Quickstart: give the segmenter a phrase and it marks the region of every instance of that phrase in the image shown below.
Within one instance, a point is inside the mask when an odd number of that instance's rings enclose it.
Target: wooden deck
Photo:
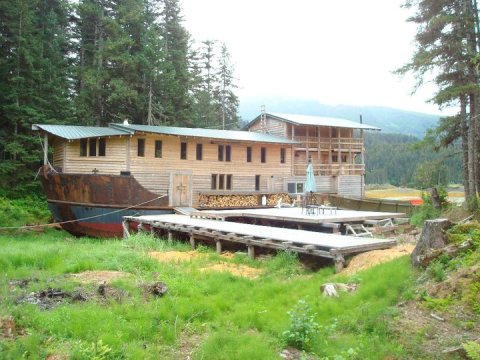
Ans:
[[[400,218],[406,217],[404,213],[384,212],[341,210],[334,211],[326,210],[324,214],[306,215],[299,206],[290,208],[274,208],[252,209],[230,210],[205,210],[191,213],[191,216],[198,217],[208,217],[226,220],[226,219],[243,217],[248,218],[263,219],[283,221],[290,221],[300,223],[314,224],[331,223],[342,223],[363,222],[369,220],[378,220]]]
[[[132,228],[131,223],[136,224],[142,230],[154,233],[160,230],[167,231],[170,240],[175,232],[189,235],[192,247],[195,247],[195,240],[204,239],[215,241],[218,253],[222,250],[222,241],[246,244],[250,258],[255,256],[255,247],[260,247],[281,250],[287,250],[332,259],[335,263],[337,270],[343,269],[346,255],[377,249],[389,248],[396,244],[396,240],[386,239],[361,238],[350,236],[346,236],[309,231],[239,223],[207,219],[194,218],[183,215],[159,215],[157,216],[133,216],[123,217],[124,236],[128,237]]]

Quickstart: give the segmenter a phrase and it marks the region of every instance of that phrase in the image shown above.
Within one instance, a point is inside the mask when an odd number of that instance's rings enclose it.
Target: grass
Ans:
[[[412,275],[407,257],[365,271],[355,276],[360,285],[356,293],[342,295],[338,298],[326,298],[320,295],[319,286],[326,282],[345,282],[353,279],[334,274],[332,266],[316,272],[305,271],[294,254],[282,253],[274,257],[252,261],[245,256],[237,255],[232,259],[221,258],[210,248],[202,249],[203,255],[181,263],[162,263],[148,257],[147,251],[188,250],[184,243],[169,245],[166,241],[156,240],[144,235],[134,237],[126,241],[73,238],[66,233],[53,230],[43,234],[0,235],[0,319],[12,316],[23,334],[13,339],[0,338],[0,359],[16,359],[20,358],[41,359],[53,354],[68,356],[73,359],[172,359],[185,358],[191,353],[192,359],[279,359],[279,352],[286,347],[283,334],[290,326],[289,312],[302,298],[309,304],[321,329],[311,343],[311,352],[318,357],[329,359],[341,358],[350,359],[359,358],[380,359],[405,357],[404,349],[391,337],[388,322],[392,316],[392,307],[412,285]],[[26,293],[52,287],[72,291],[80,287],[95,292],[97,285],[82,285],[66,275],[89,270],[115,270],[128,272],[134,275],[112,282],[111,287],[125,294],[120,300],[73,302],[66,302],[49,310],[43,310],[36,305],[18,302],[19,298]],[[261,268],[264,274],[255,279],[234,276],[226,272],[202,272],[202,268],[220,261]],[[156,298],[145,293],[143,285],[161,279],[170,289],[164,297]],[[13,287],[9,282],[25,278],[38,279],[29,283],[25,289]]]

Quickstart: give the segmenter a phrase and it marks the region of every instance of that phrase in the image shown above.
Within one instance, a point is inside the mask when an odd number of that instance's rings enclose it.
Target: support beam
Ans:
[[[125,239],[129,237],[130,237],[129,228],[129,222],[127,220],[123,220],[122,223],[123,234],[123,238]]]
[[[47,165],[48,163],[48,145],[49,147],[48,140],[48,135],[46,132],[44,135],[44,165]]]
[[[255,259],[255,247],[252,245],[247,245],[248,253],[249,258],[254,259]]]
[[[213,239],[215,240],[216,246],[216,250],[217,254],[221,254],[222,252],[222,246],[221,241],[217,238]]]
[[[196,247],[196,243],[194,235],[191,232],[190,236],[189,241],[190,239],[190,244],[192,249],[195,249]]]
[[[168,229],[167,235],[167,239],[170,244],[173,242],[173,233],[169,230]]]

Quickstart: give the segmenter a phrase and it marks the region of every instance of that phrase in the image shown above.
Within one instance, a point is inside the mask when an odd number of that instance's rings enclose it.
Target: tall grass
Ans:
[[[27,329],[29,335],[20,337],[13,341],[0,341],[0,358],[14,358],[22,356],[44,358],[48,355],[58,353],[80,359],[87,358],[98,349],[108,349],[104,358],[148,359],[155,358],[176,359],[188,349],[194,359],[275,359],[286,345],[282,333],[289,328],[290,318],[288,313],[301,298],[305,300],[316,315],[315,320],[320,326],[320,332],[313,338],[311,349],[318,356],[332,358],[354,352],[361,358],[382,358],[399,356],[403,351],[390,337],[387,321],[392,306],[411,283],[411,274],[407,259],[400,259],[366,271],[358,275],[359,287],[357,293],[343,294],[338,298],[326,298],[320,295],[320,285],[326,282],[352,280],[334,274],[331,267],[314,273],[304,269],[293,254],[284,252],[273,258],[253,261],[243,256],[220,260],[261,268],[265,272],[259,278],[251,279],[235,276],[225,272],[205,272],[200,269],[219,261],[219,257],[210,249],[205,250],[203,255],[184,263],[162,263],[148,257],[148,251],[186,250],[188,246],[181,244],[169,245],[166,241],[142,236],[125,241],[113,240],[75,239],[63,232],[52,231],[42,235],[0,236],[0,297],[5,300],[0,305],[0,316],[13,315],[20,328]],[[24,293],[52,286],[72,290],[84,286],[64,274],[86,270],[117,270],[129,272],[132,276],[114,282],[110,286],[126,294],[120,301],[66,303],[51,310],[42,310],[34,305],[15,302]],[[169,291],[164,297],[156,298],[144,292],[144,283],[161,280],[167,284]],[[39,278],[24,289],[14,289],[8,284],[12,279]],[[182,348],[191,333],[197,334],[198,343],[189,344],[187,349]]]

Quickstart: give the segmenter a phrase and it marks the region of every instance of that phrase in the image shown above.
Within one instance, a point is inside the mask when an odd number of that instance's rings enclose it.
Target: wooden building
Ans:
[[[33,125],[33,129],[43,133],[44,149],[53,148],[53,156],[50,160],[45,154],[44,164],[50,163],[58,173],[115,175],[132,176],[145,188],[156,194],[168,194],[170,206],[197,206],[201,194],[223,194],[302,193],[308,158],[314,164],[319,192],[325,192],[361,196],[363,192],[363,178],[364,168],[362,131],[371,127],[340,119],[322,120],[318,118],[289,115],[263,114],[252,121],[245,131],[218,130],[127,124],[111,124],[107,127],[93,127],[50,125]]]
[[[272,113],[262,113],[248,124],[245,129],[252,132],[258,132],[287,138],[295,142],[292,146],[292,170],[291,175],[286,182],[286,189],[290,193],[302,193],[305,179],[305,173],[308,162],[312,163],[316,179],[317,191],[355,197],[363,197],[364,191],[365,158],[364,153],[364,130],[381,130],[372,126],[344,119],[312,116]]]

